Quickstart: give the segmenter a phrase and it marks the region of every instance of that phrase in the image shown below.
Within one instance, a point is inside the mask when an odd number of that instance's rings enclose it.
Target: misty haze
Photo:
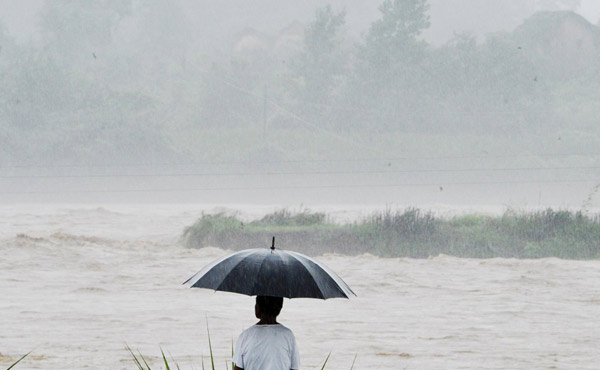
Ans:
[[[600,305],[600,2],[593,0],[344,0],[330,1],[54,0],[0,1],[0,367],[17,369],[112,368],[202,368],[214,358],[216,366],[232,368],[232,351],[240,333],[254,323],[254,297],[185,287],[180,284],[209,263],[241,250],[270,247],[274,235],[279,249],[304,253],[334,270],[358,296],[347,300],[286,299],[279,319],[294,331],[303,368],[370,369],[389,367],[412,369],[597,369],[600,358]]]

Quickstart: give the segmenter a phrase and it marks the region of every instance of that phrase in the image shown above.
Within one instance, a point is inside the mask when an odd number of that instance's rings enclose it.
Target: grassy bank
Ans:
[[[368,253],[384,257],[405,257],[422,258],[444,254],[460,257],[481,258],[533,258],[556,257],[567,259],[600,259],[600,217],[588,216],[578,212],[548,209],[544,211],[525,213],[509,211],[500,216],[467,215],[450,218],[440,218],[418,209],[409,209],[401,211],[388,211],[376,213],[360,221],[341,225],[330,221],[325,214],[306,211],[295,213],[283,210],[267,215],[262,219],[246,223],[235,217],[222,214],[204,215],[195,223],[184,230],[182,239],[185,246],[192,248],[212,246],[236,250],[268,246],[271,237],[276,235],[278,247],[311,255],[333,252],[352,255]]]

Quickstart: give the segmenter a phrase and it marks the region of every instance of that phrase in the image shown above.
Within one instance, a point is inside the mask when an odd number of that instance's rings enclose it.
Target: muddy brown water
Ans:
[[[232,342],[244,328],[254,323],[252,297],[187,288],[180,284],[207,263],[229,252],[215,248],[188,250],[177,244],[181,230],[199,215],[195,209],[176,207],[137,207],[15,206],[0,208],[0,368],[32,349],[32,355],[14,369],[131,369],[136,368],[124,347],[125,342],[145,355],[155,368],[160,368],[160,347],[175,357],[182,369],[201,369],[202,357],[208,366],[207,322],[210,330],[217,368],[223,368],[230,359]],[[428,259],[383,259],[368,255],[353,256],[326,255],[316,258],[336,271],[359,296],[350,300],[285,300],[280,321],[294,331],[299,345],[303,370],[318,368],[331,350],[328,369],[349,369],[356,354],[356,369],[400,368],[407,369],[600,369],[600,261],[567,261],[556,259],[526,260],[499,259],[479,260],[439,256]],[[246,212],[259,214],[262,210],[249,207]]]

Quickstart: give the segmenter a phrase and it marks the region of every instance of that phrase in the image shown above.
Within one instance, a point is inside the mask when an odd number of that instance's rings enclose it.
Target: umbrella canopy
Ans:
[[[321,299],[336,298],[347,298],[351,295],[355,295],[348,285],[337,275],[325,266],[299,253],[272,248],[270,249],[265,248],[244,250],[225,257],[212,263],[201,270],[184,283],[196,287],[238,293],[252,296],[256,295],[295,298],[317,298]]]

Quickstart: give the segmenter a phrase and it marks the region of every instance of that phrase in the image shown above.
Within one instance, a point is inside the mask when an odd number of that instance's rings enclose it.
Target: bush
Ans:
[[[185,229],[183,237],[185,246],[197,248],[211,245],[236,250],[262,246],[267,247],[273,235],[277,236],[280,246],[308,254],[319,254],[330,252],[349,254],[372,253],[379,256],[424,258],[441,254],[475,258],[534,258],[553,257],[577,259],[587,259],[600,258],[600,218],[596,215],[591,217],[578,212],[548,210],[530,213],[518,213],[510,210],[498,217],[469,215],[446,219],[436,218],[433,214],[412,208],[402,211],[387,210],[376,213],[361,221],[350,224],[338,225],[327,223],[325,214],[306,211],[294,214],[287,210],[277,211],[247,225],[234,217],[221,214],[210,216],[204,215],[193,225]]]

